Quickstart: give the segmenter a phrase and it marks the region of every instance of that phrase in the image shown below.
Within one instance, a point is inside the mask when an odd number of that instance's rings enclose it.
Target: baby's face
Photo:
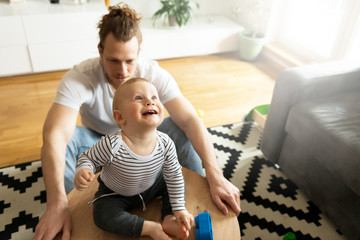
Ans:
[[[136,125],[140,124],[144,126],[149,126],[156,127],[160,125],[163,120],[164,114],[164,109],[159,99],[158,93],[155,87],[151,83],[144,81],[138,81],[136,82],[124,87],[121,92],[122,92],[120,99],[121,102],[119,106],[119,110],[123,118],[127,124],[132,124]]]

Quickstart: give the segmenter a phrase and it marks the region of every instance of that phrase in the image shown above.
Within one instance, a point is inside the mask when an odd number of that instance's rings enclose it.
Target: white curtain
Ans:
[[[269,27],[269,31],[270,41],[275,43],[293,54],[309,61],[328,61],[346,59],[360,59],[360,0],[277,0],[273,9],[273,18]]]

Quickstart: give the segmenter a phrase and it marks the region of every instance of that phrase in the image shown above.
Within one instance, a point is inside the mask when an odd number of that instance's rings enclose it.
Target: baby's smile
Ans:
[[[149,110],[145,112],[141,115],[150,115],[157,114],[157,111],[155,110]]]

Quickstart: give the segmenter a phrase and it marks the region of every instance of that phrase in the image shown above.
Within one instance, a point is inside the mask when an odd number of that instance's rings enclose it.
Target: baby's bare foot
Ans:
[[[152,239],[157,240],[172,240],[164,231],[162,225],[159,223],[151,221],[145,221],[143,227],[142,236],[150,236]]]
[[[187,239],[189,235],[189,231],[186,230],[185,226],[181,226],[183,227],[181,229],[178,224],[174,215],[166,215],[162,223],[162,226],[165,232],[166,233],[174,236],[181,239]]]

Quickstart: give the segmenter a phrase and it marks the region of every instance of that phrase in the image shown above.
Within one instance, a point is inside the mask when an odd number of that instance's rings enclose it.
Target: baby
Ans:
[[[180,164],[178,163],[175,146],[171,139],[165,134],[155,129],[162,123],[164,116],[164,109],[159,99],[157,89],[148,81],[141,78],[133,78],[120,85],[115,93],[113,103],[113,116],[121,130],[114,134],[105,136],[91,148],[83,152],[79,157],[76,168],[76,175],[74,181],[75,187],[80,191],[86,189],[93,180],[96,169],[101,167],[102,171],[98,178],[99,188],[93,201],[94,207],[93,211],[94,221],[97,226],[107,231],[130,237],[149,236],[156,240],[171,239],[168,234],[183,239],[188,238],[190,229],[194,224],[194,217],[185,209],[185,187]],[[147,202],[159,196],[162,196],[162,224],[150,221],[129,213],[129,210],[140,207],[145,211]]]

